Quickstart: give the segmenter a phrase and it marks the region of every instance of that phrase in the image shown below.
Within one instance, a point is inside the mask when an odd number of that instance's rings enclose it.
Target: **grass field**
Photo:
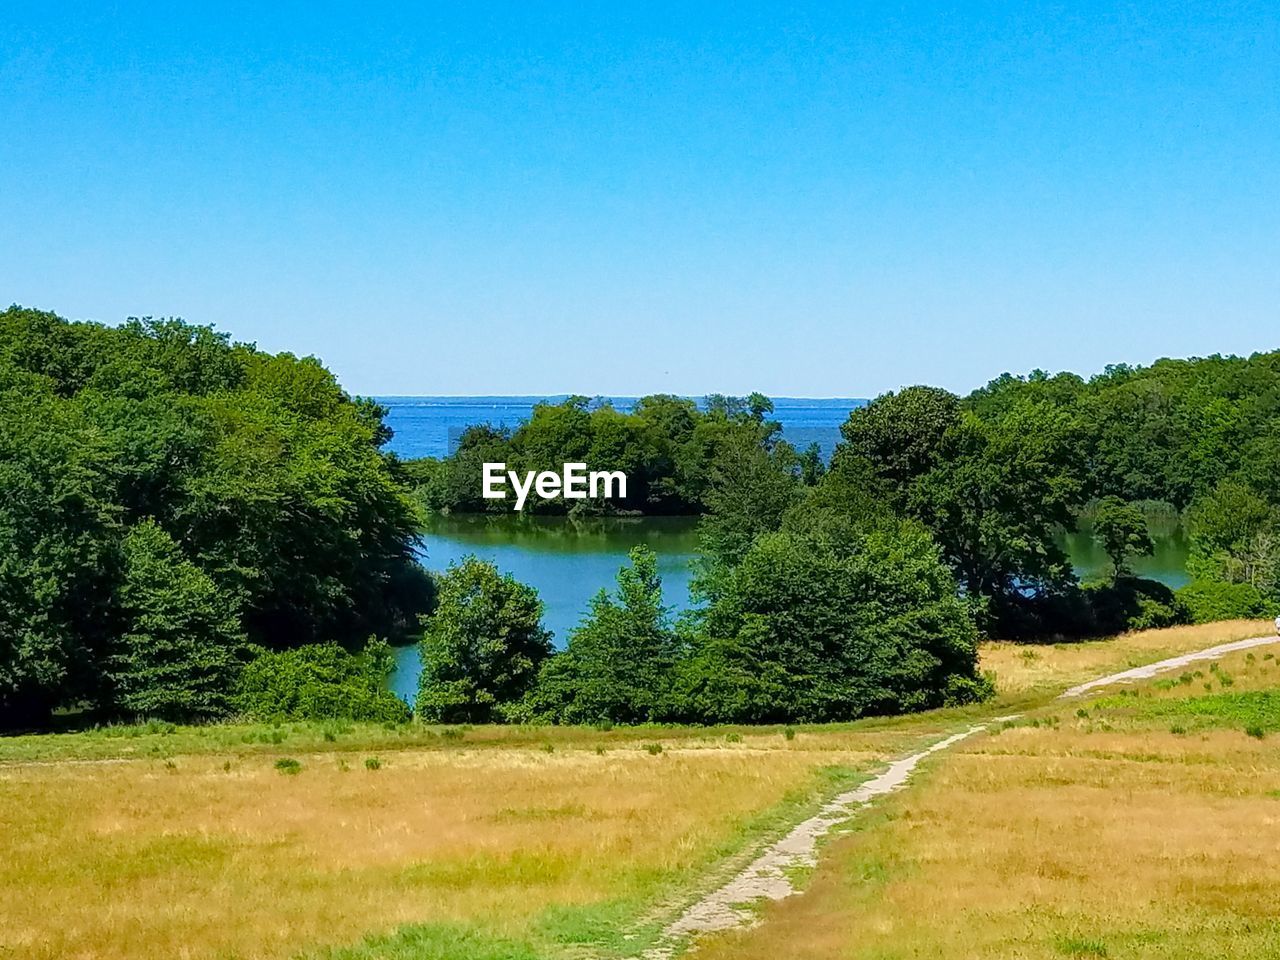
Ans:
[[[815,728],[446,728],[313,725],[174,727],[159,724],[0,740],[0,958],[83,960],[325,957],[331,960],[524,960],[637,955],[675,910],[733,864],[884,761],[1012,706],[1031,709],[1033,719],[933,758],[910,789],[855,817],[852,833],[831,845],[806,894],[769,907],[758,929],[706,944],[707,957],[1272,956],[1280,904],[1280,763],[1270,737],[1280,743],[1280,665],[1261,651],[1090,702],[1043,706],[1059,689],[1107,672],[1262,632],[1262,625],[1245,623],[1138,634],[1106,642],[1031,648],[990,644],[982,660],[1002,689],[996,704]]]
[[[931,763],[912,787],[855,819],[846,835],[832,842],[805,895],[768,906],[760,927],[708,942],[698,956],[711,960],[767,958],[965,958],[1272,958],[1280,955],[1280,670],[1274,652],[1242,653],[1094,700],[1059,702],[987,737],[967,742]]]
[[[162,758],[72,760],[70,744],[58,745],[64,758],[0,764],[0,891],[0,955],[28,958],[290,957],[307,948],[358,942],[363,935],[410,923],[426,925],[400,938],[457,940],[459,923],[470,927],[472,940],[441,954],[410,952],[403,955],[475,957],[497,937],[496,956],[539,955],[579,940],[607,940],[709,867],[792,821],[822,798],[954,720],[937,717],[862,732],[848,727],[786,737],[780,728],[754,733],[678,730],[547,730],[519,732],[477,730],[416,745],[420,733],[407,734],[390,750],[380,731],[353,730],[347,735],[359,749],[291,728],[284,743],[219,746],[191,731],[143,732],[133,737],[80,736],[87,753],[100,754],[104,738],[149,748],[170,737]],[[196,744],[213,749],[182,753]]]

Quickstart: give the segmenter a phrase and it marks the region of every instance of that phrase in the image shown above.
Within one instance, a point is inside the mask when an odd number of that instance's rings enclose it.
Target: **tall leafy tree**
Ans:
[[[677,641],[664,606],[655,553],[647,547],[635,547],[630,553],[630,564],[618,571],[616,596],[602,590],[592,601],[585,621],[570,635],[566,649],[546,663],[527,708],[533,715],[570,723],[591,723],[605,720],[632,723],[661,719],[669,708],[671,673],[678,656]]]
[[[1099,502],[1093,516],[1092,531],[1094,537],[1111,561],[1114,579],[1118,579],[1131,572],[1130,563],[1134,557],[1150,555],[1154,549],[1154,542],[1150,534],[1145,516],[1138,508],[1116,497],[1107,497]]]
[[[725,436],[712,463],[709,484],[703,498],[706,509],[699,528],[703,552],[716,564],[735,564],[758,534],[778,529],[785,513],[800,495],[800,462],[788,444],[767,449],[760,443],[758,431],[750,427],[742,427]]]
[[[960,422],[960,400],[948,391],[928,386],[913,386],[896,393],[890,392],[851,412],[841,429],[843,440],[836,454],[837,460],[856,458],[868,463],[877,477],[884,481],[886,491],[903,497],[912,483],[939,463],[944,455],[944,441]]]
[[[426,622],[420,648],[423,669],[420,677],[416,708],[420,718],[430,722],[494,722],[526,694],[551,651],[550,636],[541,623],[542,605],[534,589],[500,573],[494,565],[469,556],[439,578],[438,606]]]
[[[1188,570],[1197,578],[1228,583],[1247,583],[1264,595],[1280,600],[1280,506],[1271,503],[1250,485],[1234,480],[1223,480],[1208,494],[1196,500],[1186,513],[1191,546]]]
[[[40,378],[20,375],[9,380],[11,389],[0,389],[0,725],[15,727],[43,723],[54,708],[74,700],[96,699],[100,678],[97,668],[102,649],[118,627],[112,594],[119,567],[119,507],[114,503],[110,453],[76,407],[54,397]],[[6,374],[0,366],[0,386]]]
[[[123,540],[123,578],[117,594],[123,631],[111,645],[105,671],[114,706],[124,715],[181,720],[216,718],[229,712],[235,680],[241,663],[244,642],[234,602],[205,574],[183,556],[177,544],[154,521],[146,521],[132,528]]]

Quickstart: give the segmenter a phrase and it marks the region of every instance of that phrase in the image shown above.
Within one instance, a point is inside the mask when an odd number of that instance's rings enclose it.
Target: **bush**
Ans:
[[[1191,613],[1179,597],[1166,585],[1148,579],[1124,576],[1114,580],[1100,580],[1030,597],[1012,596],[1001,598],[994,608],[994,621],[1000,636],[1013,640],[1041,640],[1052,637],[1075,639],[1172,626],[1191,622]]]
[[[1103,635],[1168,627],[1191,622],[1190,613],[1170,588],[1156,581],[1141,578],[1121,577],[1112,582],[1087,583],[1081,588],[1090,608],[1093,633]]]
[[[1268,602],[1253,585],[1246,583],[1232,583],[1210,580],[1196,580],[1177,591],[1178,600],[1187,608],[1193,623],[1205,623],[1237,619],[1251,619],[1267,616],[1271,611]]]
[[[548,660],[523,708],[531,718],[569,723],[638,723],[665,719],[672,669],[677,656],[676,641],[663,603],[655,553],[647,547],[635,547],[630,553],[630,564],[618,570],[616,599],[602,590],[591,602],[588,617],[571,633],[566,649]]]
[[[683,719],[695,722],[820,722],[925,709],[953,701],[981,698],[989,688],[976,671],[976,626],[929,533],[913,522],[885,520],[866,532],[786,531],[757,538],[741,563],[722,578],[693,643],[693,655],[680,666],[675,703]]]
[[[239,710],[256,719],[269,721],[282,719],[316,721],[344,720],[400,723],[409,719],[410,711],[406,704],[385,687],[393,665],[390,647],[383,641],[371,640],[363,653],[353,654],[332,643],[304,646],[293,650],[277,652],[262,650],[242,671],[235,701]]]

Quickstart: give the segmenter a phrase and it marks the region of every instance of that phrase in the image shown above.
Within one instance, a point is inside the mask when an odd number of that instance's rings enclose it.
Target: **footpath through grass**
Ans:
[[[621,952],[658,923],[654,905],[679,901],[716,866],[807,815],[822,799],[859,781],[883,761],[945,731],[956,719],[942,714],[899,724],[793,730],[592,729],[460,730],[453,733],[354,728],[330,741],[311,727],[281,726],[282,742],[242,739],[241,728],[77,735],[46,746],[24,737],[10,753],[38,759],[0,762],[0,957],[46,960],[76,958],[288,958],[296,956],[449,958],[563,956],[590,942],[597,953]]]
[[[1089,700],[1059,701],[935,760],[912,787],[855,819],[844,837],[832,843],[806,894],[766,907],[759,928],[714,939],[698,955],[711,960],[939,957],[943,960],[1086,958],[1187,960],[1213,957],[1255,960],[1280,956],[1280,653],[1279,646],[1228,655],[1222,660]]]

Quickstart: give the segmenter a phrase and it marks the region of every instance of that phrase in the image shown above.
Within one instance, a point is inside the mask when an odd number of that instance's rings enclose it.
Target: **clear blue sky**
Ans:
[[[0,299],[114,323],[131,314],[180,315],[271,349],[317,354],[359,393],[729,392],[861,396],[919,381],[966,390],[1007,369],[1097,370],[1109,361],[1280,348],[1280,17],[1275,2],[1100,4],[664,4],[440,4],[203,4],[10,4],[0,18]]]

